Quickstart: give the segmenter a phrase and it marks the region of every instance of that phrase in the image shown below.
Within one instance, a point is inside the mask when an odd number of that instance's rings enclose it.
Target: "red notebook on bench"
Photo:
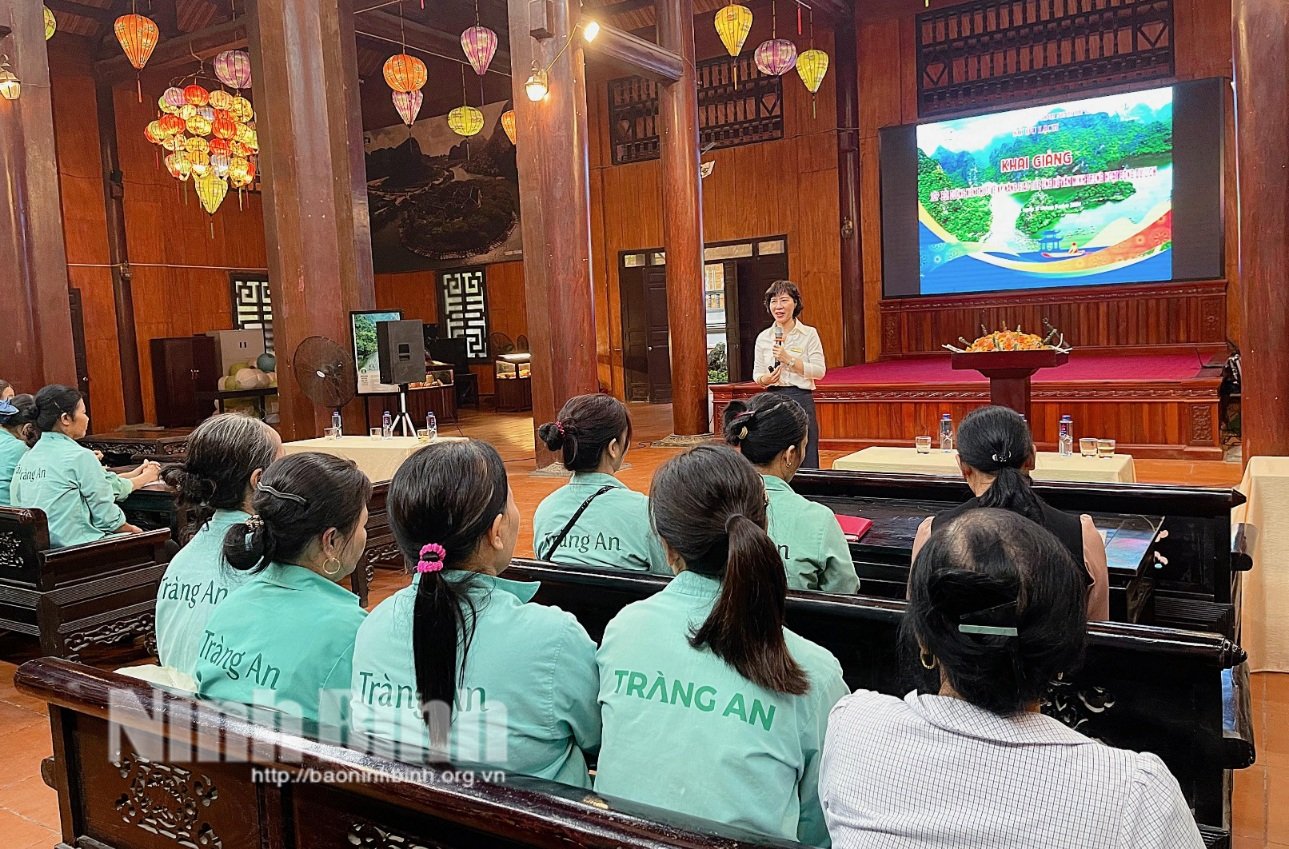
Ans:
[[[857,542],[872,527],[873,521],[862,517],[836,514],[835,517],[842,530],[848,542]]]

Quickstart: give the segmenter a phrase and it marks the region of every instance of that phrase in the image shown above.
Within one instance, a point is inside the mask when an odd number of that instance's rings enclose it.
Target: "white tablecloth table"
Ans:
[[[417,438],[397,436],[387,439],[373,439],[368,436],[343,436],[338,439],[317,438],[288,442],[283,445],[286,454],[314,451],[352,459],[359,469],[365,473],[372,482],[389,481],[397,469],[407,457],[426,445]],[[461,437],[438,437],[437,442],[461,440]]]
[[[833,470],[932,475],[957,477],[961,475],[956,452],[943,452],[936,448],[927,454],[918,454],[915,448],[874,446],[835,460]],[[1032,476],[1033,480],[1135,483],[1135,471],[1132,456],[1118,453],[1110,458],[1086,458],[1078,455],[1063,457],[1055,452],[1039,452]]]
[[[1285,560],[1289,552],[1289,457],[1255,457],[1250,459],[1238,489],[1247,497],[1247,503],[1233,511],[1232,522],[1245,522],[1253,526],[1252,570],[1242,576],[1241,646],[1248,652],[1250,671],[1289,672],[1289,561]]]

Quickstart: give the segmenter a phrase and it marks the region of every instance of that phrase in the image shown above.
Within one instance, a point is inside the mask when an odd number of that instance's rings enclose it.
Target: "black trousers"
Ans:
[[[771,386],[767,390],[796,401],[806,413],[808,420],[808,440],[804,460],[800,468],[819,469],[819,458],[818,449],[819,431],[813,395],[811,391],[797,387],[789,386]]]

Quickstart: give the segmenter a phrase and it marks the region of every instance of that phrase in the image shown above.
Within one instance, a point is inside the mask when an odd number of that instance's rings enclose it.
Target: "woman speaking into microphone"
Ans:
[[[797,320],[804,309],[801,295],[797,285],[788,280],[776,280],[765,292],[765,306],[775,322],[757,336],[753,368],[753,379],[769,391],[777,392],[796,401],[805,411],[809,420],[806,452],[801,468],[819,468],[818,449],[818,427],[813,397],[816,381],[824,377],[826,370],[821,340],[816,330]]]

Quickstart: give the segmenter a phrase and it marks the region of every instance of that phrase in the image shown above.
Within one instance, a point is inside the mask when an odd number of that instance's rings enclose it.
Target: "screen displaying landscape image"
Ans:
[[[920,291],[924,294],[937,294],[1171,280],[1172,275],[1173,89],[1161,88],[923,125],[917,127]]]

